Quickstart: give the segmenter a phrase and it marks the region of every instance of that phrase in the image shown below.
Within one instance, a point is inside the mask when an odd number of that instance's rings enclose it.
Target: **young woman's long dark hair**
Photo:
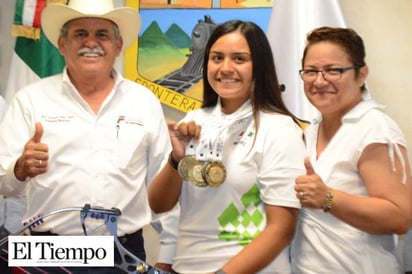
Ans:
[[[256,122],[258,128],[258,119],[257,115],[258,111],[269,112],[275,112],[291,116],[296,123],[297,121],[296,117],[288,110],[281,97],[281,91],[276,72],[273,56],[269,42],[266,35],[259,26],[252,22],[237,20],[231,20],[217,26],[211,35],[206,46],[203,64],[203,100],[202,107],[216,106],[218,99],[218,95],[211,86],[208,80],[207,72],[210,50],[214,43],[223,35],[239,30],[245,38],[249,47],[253,63],[252,70],[254,82],[254,87],[251,92],[250,97],[254,115]]]

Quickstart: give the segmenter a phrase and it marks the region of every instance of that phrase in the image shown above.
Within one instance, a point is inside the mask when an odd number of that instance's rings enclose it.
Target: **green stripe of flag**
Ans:
[[[24,4],[25,0],[16,0],[15,13],[14,20],[14,24],[17,25],[22,25],[23,23],[23,16]]]
[[[40,41],[35,40],[22,37],[16,38],[16,42],[15,51],[18,56],[41,78],[56,74],[61,72],[65,64],[63,59],[59,52],[48,40],[42,31]]]

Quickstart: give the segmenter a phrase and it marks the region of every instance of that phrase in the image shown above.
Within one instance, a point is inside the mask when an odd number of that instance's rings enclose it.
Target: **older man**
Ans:
[[[26,220],[41,213],[88,204],[99,207],[120,209],[121,214],[117,232],[125,247],[144,260],[145,254],[141,229],[152,221],[152,213],[148,205],[146,189],[148,184],[166,161],[165,157],[171,149],[167,128],[160,103],[148,89],[123,77],[114,67],[115,59],[136,39],[140,24],[138,12],[128,7],[114,8],[112,0],[71,0],[68,5],[50,4],[44,9],[41,22],[45,34],[65,58],[66,66],[62,74],[43,79],[20,90],[13,100],[0,128],[0,192],[6,195],[18,191],[25,191],[27,195]],[[50,217],[41,225],[32,230],[32,234],[82,235],[83,231],[77,214],[68,213]],[[175,211],[155,220],[161,229],[161,242],[174,253],[174,235],[177,212]],[[96,230],[102,223],[91,220],[88,224],[88,230]],[[159,258],[160,262],[169,263],[168,256]]]

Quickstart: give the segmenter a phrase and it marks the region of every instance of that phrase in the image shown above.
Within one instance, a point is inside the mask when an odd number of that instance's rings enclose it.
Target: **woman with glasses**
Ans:
[[[368,68],[365,62],[365,48],[361,37],[353,29],[323,27],[314,30],[308,34],[306,47],[303,53],[301,75],[303,81],[305,93],[310,102],[319,110],[320,114],[305,131],[308,152],[308,156],[305,160],[306,173],[296,179],[295,190],[302,206],[295,238],[292,247],[292,261],[293,273],[361,273],[376,274],[401,273],[402,269],[396,256],[396,235],[407,232],[412,220],[412,191],[409,164],[405,139],[401,131],[392,119],[382,112],[382,106],[372,100],[365,85],[368,72]]]

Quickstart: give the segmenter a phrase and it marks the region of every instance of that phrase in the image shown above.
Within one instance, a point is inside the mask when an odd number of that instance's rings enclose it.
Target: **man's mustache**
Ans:
[[[100,47],[88,48],[90,47],[84,47],[77,51],[77,55],[84,56],[89,56],[87,55],[96,56],[104,56],[105,54],[104,50]]]

